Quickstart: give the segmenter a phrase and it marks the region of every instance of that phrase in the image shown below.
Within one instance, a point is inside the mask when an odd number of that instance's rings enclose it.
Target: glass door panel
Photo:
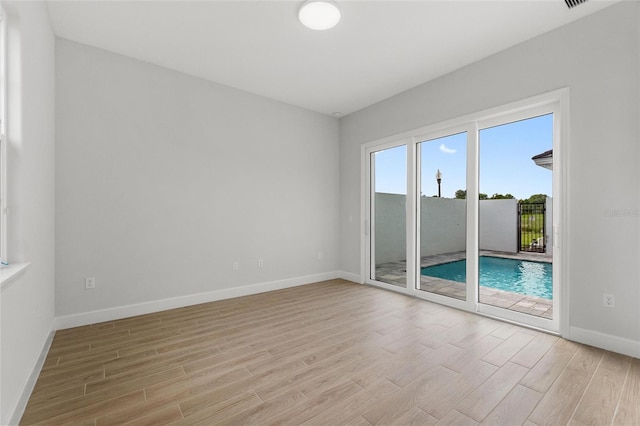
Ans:
[[[479,130],[479,278],[478,299],[480,303],[531,315],[545,319],[553,319],[552,239],[553,137],[553,113]]]
[[[407,196],[407,147],[403,145],[371,153],[371,228],[371,255],[370,278],[377,281],[405,288],[407,284],[406,200]]]
[[[466,195],[467,133],[465,132],[418,143],[418,153],[420,161],[419,176],[420,200],[417,207],[419,227],[418,250],[418,259],[420,267],[420,277],[419,290],[446,296],[466,301]]]

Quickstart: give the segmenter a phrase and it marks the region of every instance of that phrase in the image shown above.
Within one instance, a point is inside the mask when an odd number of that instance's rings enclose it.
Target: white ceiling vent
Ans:
[[[588,0],[565,0],[565,2],[568,8],[570,9],[579,5],[586,2]]]

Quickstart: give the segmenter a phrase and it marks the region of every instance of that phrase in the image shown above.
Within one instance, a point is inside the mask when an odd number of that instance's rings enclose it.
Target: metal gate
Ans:
[[[524,203],[520,202],[518,205],[518,246],[520,251],[525,252],[529,252],[546,253],[546,239],[545,218],[546,210],[545,203]]]

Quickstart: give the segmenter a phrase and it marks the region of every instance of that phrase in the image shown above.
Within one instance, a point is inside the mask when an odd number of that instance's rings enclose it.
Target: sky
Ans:
[[[510,193],[520,200],[540,193],[552,196],[552,171],[536,165],[530,158],[552,148],[553,116],[551,114],[481,130],[479,141],[479,158],[480,192],[490,196],[496,193],[504,194]],[[421,194],[428,196],[437,195],[437,184],[435,176],[438,168],[442,174],[441,189],[442,197],[453,198],[456,190],[466,189],[466,133],[421,142]],[[375,156],[376,192],[406,194],[406,146],[401,146],[377,152]]]

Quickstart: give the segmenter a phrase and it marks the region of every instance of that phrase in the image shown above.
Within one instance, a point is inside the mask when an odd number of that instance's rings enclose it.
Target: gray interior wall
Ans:
[[[70,41],[56,39],[56,139],[56,316],[60,316],[323,273],[338,270],[338,120]],[[84,277],[96,277],[96,290],[84,291]],[[239,271],[232,271],[232,262],[239,261]],[[264,268],[258,268],[258,259],[264,259]]]
[[[566,258],[571,326],[637,341],[640,337],[639,303],[640,299],[639,271],[636,260],[640,257],[639,216],[631,214],[615,217],[605,214],[612,209],[638,212],[640,194],[638,166],[639,160],[639,15],[637,2],[622,2],[590,16],[543,35],[343,118],[341,122],[340,170],[341,174],[341,267],[345,272],[360,274],[360,239],[364,212],[360,211],[361,145],[382,138],[565,87],[570,89],[569,139],[568,143],[565,197],[566,215],[564,221],[569,241],[561,242]],[[602,292],[615,294],[616,309],[603,308]],[[606,170],[606,180],[596,171]]]
[[[30,262],[26,272],[1,290],[0,373],[1,382],[0,397],[0,424],[8,424],[18,420],[36,376],[32,376],[40,355],[46,347],[54,327],[54,206],[55,150],[54,107],[55,88],[54,71],[54,38],[44,2],[3,1],[8,20],[8,122],[7,183],[8,259],[11,264]]]

